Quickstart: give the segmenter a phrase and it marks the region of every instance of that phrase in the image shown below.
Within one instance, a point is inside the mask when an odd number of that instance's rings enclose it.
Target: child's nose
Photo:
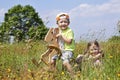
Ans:
[[[65,22],[61,23],[64,24],[65,24]]]

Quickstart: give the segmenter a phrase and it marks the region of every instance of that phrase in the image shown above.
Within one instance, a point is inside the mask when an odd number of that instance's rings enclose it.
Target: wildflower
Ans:
[[[64,75],[64,74],[63,70],[61,74]]]
[[[95,77],[94,80],[97,80]]]
[[[74,67],[77,67],[79,65],[75,64]]]
[[[80,77],[80,73],[78,73],[77,76]]]
[[[81,74],[80,75],[80,71],[79,71],[76,73],[79,78]]]
[[[9,69],[8,67],[7,72],[10,73],[11,71],[10,67]]]
[[[113,56],[109,56],[109,58],[113,58]]]
[[[107,77],[108,80],[110,80],[110,77]]]
[[[31,72],[30,68],[29,70],[28,68],[28,72]]]
[[[118,73],[117,76],[120,77],[120,73]]]

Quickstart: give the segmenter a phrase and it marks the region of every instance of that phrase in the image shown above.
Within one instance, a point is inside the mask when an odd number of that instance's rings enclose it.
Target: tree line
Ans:
[[[38,14],[32,6],[28,5],[24,6],[20,5],[16,5],[9,9],[7,13],[5,13],[4,21],[1,23],[0,28],[0,42],[9,42],[10,38],[10,36],[14,36],[14,41],[18,41],[19,42],[27,39],[31,39],[40,40],[44,39],[45,36],[48,30],[48,29],[44,24],[44,23]]]

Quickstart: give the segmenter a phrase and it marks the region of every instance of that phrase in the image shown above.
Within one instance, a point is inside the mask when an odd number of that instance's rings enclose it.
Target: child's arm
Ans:
[[[66,43],[71,44],[72,40],[73,39],[69,39],[64,36],[62,36],[63,39]]]
[[[66,43],[71,44],[72,40],[73,39],[69,39],[64,36],[61,34],[57,34],[56,37],[61,37]]]
[[[93,60],[96,60],[102,57],[102,53],[100,53],[98,54],[94,56],[93,55]]]

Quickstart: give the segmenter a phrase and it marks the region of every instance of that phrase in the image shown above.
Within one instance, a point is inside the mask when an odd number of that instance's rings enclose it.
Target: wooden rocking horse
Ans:
[[[50,65],[51,59],[53,55],[57,54],[59,57],[61,54],[58,43],[58,38],[57,40],[56,36],[59,32],[59,29],[57,28],[50,28],[46,36],[45,37],[44,41],[48,43],[47,49],[48,48],[45,53],[42,54],[39,61],[38,62],[34,59],[31,61],[37,66],[39,66],[40,63],[43,62],[48,66]]]

